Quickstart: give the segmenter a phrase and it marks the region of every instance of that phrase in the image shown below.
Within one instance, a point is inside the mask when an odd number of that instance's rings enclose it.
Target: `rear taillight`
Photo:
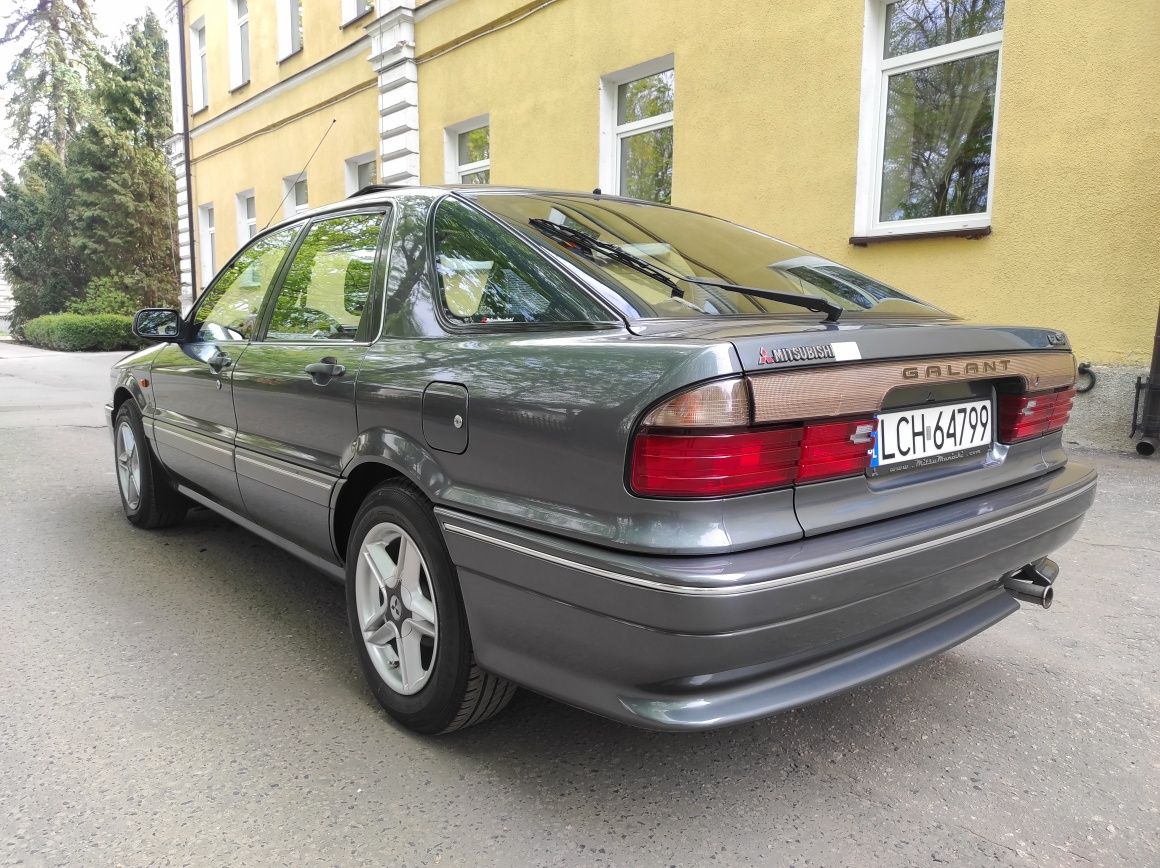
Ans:
[[[634,442],[631,478],[632,489],[637,493],[656,496],[705,497],[739,494],[781,487],[793,483],[801,449],[802,430],[796,427],[790,427],[717,434],[685,434],[645,431],[639,433]]]
[[[869,464],[875,423],[873,419],[831,420],[765,427],[750,427],[751,408],[748,390],[743,380],[720,381],[677,395],[653,409],[645,418],[633,441],[629,478],[630,490],[639,495],[659,497],[716,497],[751,493],[864,473]]]
[[[802,451],[797,474],[797,482],[808,482],[845,476],[863,474],[869,465],[874,432],[876,425],[874,420],[859,419],[833,422],[820,422],[808,423],[803,426]]]
[[[1001,442],[1009,444],[1030,439],[1061,430],[1067,422],[1076,392],[1073,386],[1059,391],[1030,394],[1008,394],[999,396],[998,438]]]

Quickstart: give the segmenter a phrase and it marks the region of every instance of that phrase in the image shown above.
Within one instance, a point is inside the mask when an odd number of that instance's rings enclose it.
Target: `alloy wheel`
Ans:
[[[117,429],[115,451],[118,479],[121,492],[127,506],[131,510],[135,510],[139,507],[141,499],[141,467],[138,446],[133,430],[128,421],[122,421]]]
[[[371,660],[381,678],[394,691],[403,695],[413,695],[425,686],[433,672],[438,643],[438,621],[435,594],[426,563],[418,545],[404,529],[393,523],[385,522],[373,526],[362,541],[356,566],[355,579],[356,610],[362,637]]]

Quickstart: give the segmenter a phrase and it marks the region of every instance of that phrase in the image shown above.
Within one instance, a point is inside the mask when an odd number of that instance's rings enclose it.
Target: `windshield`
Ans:
[[[584,233],[597,241],[610,243],[655,267],[673,274],[826,299],[853,315],[945,317],[945,312],[865,275],[771,237],[715,217],[665,206],[620,199],[562,193],[470,193],[473,201],[530,236],[561,251],[584,270],[618,290],[624,312],[634,318],[689,318],[703,316],[807,315],[799,307],[721,287],[680,282],[678,293],[665,283],[607,255],[539,234],[529,220],[546,220]]]

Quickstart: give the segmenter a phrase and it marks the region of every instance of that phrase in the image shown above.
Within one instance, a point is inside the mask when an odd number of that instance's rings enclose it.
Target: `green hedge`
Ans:
[[[28,321],[21,326],[24,340],[35,346],[48,349],[66,351],[102,351],[135,349],[142,344],[132,333],[133,317],[113,314],[86,315],[71,313],[63,313],[42,316]]]

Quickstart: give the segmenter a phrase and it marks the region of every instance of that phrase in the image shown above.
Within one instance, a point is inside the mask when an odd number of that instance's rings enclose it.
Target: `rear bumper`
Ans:
[[[1075,533],[1095,495],[1096,472],[1087,466],[1071,464],[1044,477],[930,510],[786,544],[731,554],[699,557],[655,557],[598,548],[445,509],[436,510],[460,578],[475,651],[481,665],[541,693],[618,720],[653,729],[705,729],[740,723],[824,698],[952,647],[1014,612],[1019,604],[999,585],[1000,576],[1051,553]]]

